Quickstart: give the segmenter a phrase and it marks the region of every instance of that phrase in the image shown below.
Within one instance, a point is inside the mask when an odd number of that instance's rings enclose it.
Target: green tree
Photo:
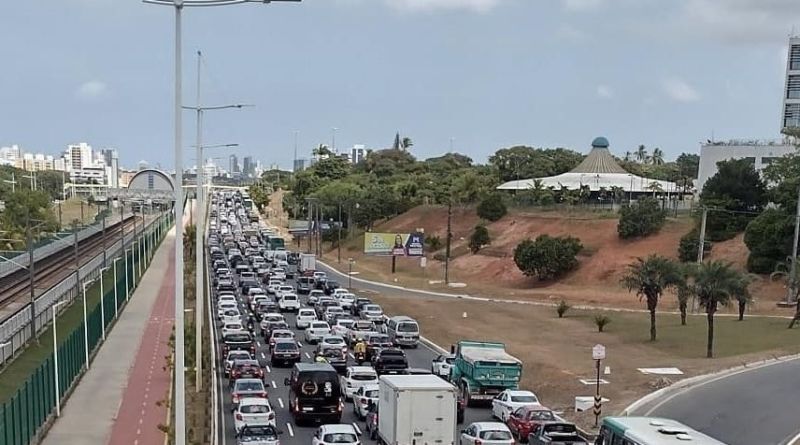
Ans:
[[[41,232],[55,232],[58,228],[56,217],[52,209],[49,195],[42,191],[20,190],[8,194],[5,198],[5,210],[0,213],[0,227],[9,234],[3,237],[24,239],[26,229],[29,219],[33,221],[30,225],[43,224],[37,229]]]
[[[514,250],[514,261],[518,268],[527,276],[536,276],[541,280],[547,280],[559,277],[572,270],[578,266],[577,254],[581,251],[583,247],[579,239],[572,237],[553,237],[545,234],[537,237],[535,241],[528,239],[521,242]]]
[[[707,237],[713,241],[720,241],[732,238],[737,233],[743,231],[754,216],[762,211],[767,202],[767,192],[765,184],[751,162],[746,159],[738,159],[717,162],[718,172],[707,181],[700,196],[700,201],[703,206],[716,209],[707,213]]]
[[[677,179],[678,185],[682,187],[684,192],[688,191],[692,184],[692,181],[698,178],[699,164],[700,158],[698,154],[681,153],[675,161],[678,169],[678,177]]]
[[[657,147],[653,149],[653,153],[650,157],[650,163],[654,165],[661,165],[665,163],[663,151],[659,148]]]
[[[497,221],[507,214],[507,209],[501,195],[495,194],[485,197],[479,204],[477,208],[477,213],[479,217],[491,221]]]
[[[647,236],[658,232],[664,225],[666,218],[665,212],[661,209],[659,201],[652,198],[643,198],[629,206],[620,208],[620,218],[618,224],[618,234],[620,238],[625,239]]]
[[[468,244],[471,251],[474,254],[478,253],[483,246],[490,244],[491,240],[488,230],[483,224],[478,224],[475,228],[469,239],[469,243]]]
[[[321,159],[309,169],[318,177],[323,180],[333,180],[345,178],[350,173],[351,165],[348,160],[338,156],[332,156],[325,159]]]
[[[442,248],[443,244],[441,238],[435,235],[425,237],[425,244],[427,244],[430,251],[434,252]]]
[[[749,250],[747,263],[748,271],[754,273],[767,274],[775,270],[777,264],[785,259],[792,251],[792,245],[794,226],[794,217],[789,215],[782,209],[767,209],[749,223],[745,231],[744,241]]]
[[[649,157],[648,152],[645,146],[646,145],[639,145],[636,150],[635,153],[635,157],[638,162],[643,164],[646,163]]]
[[[667,288],[679,286],[683,280],[679,265],[673,261],[665,257],[654,254],[645,259],[639,258],[628,266],[626,275],[622,279],[622,283],[631,291],[636,291],[636,295],[646,300],[648,310],[650,314],[650,341],[656,341],[656,313],[658,302]]]
[[[710,261],[698,265],[692,272],[693,280],[691,288],[699,303],[706,310],[708,328],[707,337],[707,358],[713,358],[714,329],[714,317],[720,306],[726,306],[734,299],[738,299],[740,295],[747,293],[747,288],[749,281],[746,276],[735,270],[730,263],[718,261]]]
[[[697,260],[699,245],[699,229],[694,228],[680,239],[678,250],[678,257],[681,262],[693,262]],[[713,244],[712,241],[704,240],[703,249],[705,255],[711,252]]]
[[[564,148],[548,149],[540,149],[524,146],[516,146],[508,148],[500,149],[489,158],[489,163],[498,169],[500,181],[508,181],[520,179],[529,179],[556,175],[567,172],[577,166],[585,157],[581,154]]]

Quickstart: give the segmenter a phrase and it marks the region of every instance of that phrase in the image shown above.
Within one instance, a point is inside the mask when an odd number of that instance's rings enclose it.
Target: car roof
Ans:
[[[275,333],[279,333],[283,334],[284,333],[288,333],[294,335],[294,332],[289,329],[276,329],[272,331],[272,333],[273,337]]]
[[[321,430],[325,433],[351,433],[356,434],[356,431],[353,425],[349,424],[328,424],[320,426]]]
[[[244,383],[250,383],[257,382],[262,384],[263,385],[264,384],[262,380],[257,378],[241,378],[243,379],[238,379],[234,382],[237,384],[241,382]]]
[[[477,426],[481,430],[497,430],[508,431],[508,427],[504,424],[499,422],[475,422],[471,425]]]
[[[309,371],[325,371],[336,372],[332,366],[328,364],[322,363],[298,363],[294,365],[296,366],[297,370],[302,372]]]
[[[272,407],[270,403],[269,403],[268,399],[259,397],[245,397],[239,400],[239,405],[264,405]]]
[[[372,367],[368,366],[351,366],[347,368],[352,372],[361,373],[375,373],[375,371]]]
[[[530,395],[534,396],[536,395],[532,392],[527,390],[505,390],[505,392],[512,396],[525,396]]]

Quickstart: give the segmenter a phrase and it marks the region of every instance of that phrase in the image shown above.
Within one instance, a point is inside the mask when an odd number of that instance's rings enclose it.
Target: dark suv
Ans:
[[[232,333],[225,336],[222,348],[222,355],[225,356],[231,350],[245,350],[250,352],[254,357],[256,348],[256,343],[252,336],[248,332],[237,333]]]
[[[322,290],[323,290],[326,295],[331,295],[336,289],[340,288],[340,286],[338,282],[331,280],[329,280],[325,282],[325,283]]]
[[[270,359],[273,366],[277,366],[280,363],[286,365],[292,365],[301,361],[301,352],[296,342],[290,339],[278,339],[271,351],[271,355]]]
[[[372,358],[372,365],[377,374],[396,374],[404,372],[408,367],[408,362],[405,354],[402,350],[395,348],[387,348],[379,350]]]

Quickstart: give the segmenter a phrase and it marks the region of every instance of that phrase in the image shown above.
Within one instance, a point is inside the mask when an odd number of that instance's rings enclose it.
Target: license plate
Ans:
[[[304,412],[310,412],[314,410],[314,408],[312,407],[303,407],[302,410]]]

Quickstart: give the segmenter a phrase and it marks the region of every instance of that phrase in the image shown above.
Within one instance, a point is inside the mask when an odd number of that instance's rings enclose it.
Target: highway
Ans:
[[[731,445],[747,445],[760,444],[789,445],[800,433],[800,418],[797,413],[797,407],[800,402],[800,391],[797,384],[797,378],[800,373],[800,358],[712,380],[707,383],[667,397],[637,414],[665,417],[675,419]]]
[[[268,397],[276,415],[278,429],[284,432],[280,439],[282,444],[310,444],[314,430],[313,426],[296,427],[287,408],[288,388],[284,386],[284,379],[289,376],[290,368],[275,368],[269,362],[268,346],[258,337],[256,356],[266,370],[265,383],[268,388]],[[221,396],[221,407],[218,414],[219,434],[219,444],[227,445],[236,443],[231,411],[232,406],[230,393],[228,389],[229,382],[222,373],[223,366],[221,361],[225,358],[219,357],[220,362],[217,367],[219,389]],[[439,353],[421,343],[417,349],[405,349],[410,367],[430,369],[431,362]],[[490,408],[466,408],[464,426],[475,421],[486,421],[491,420]],[[302,362],[312,362],[314,347],[305,343],[302,331],[293,328],[302,351]],[[361,431],[365,431],[364,423],[358,420],[353,412],[352,402],[346,402],[342,422],[355,424]],[[290,327],[294,328],[294,315],[286,312],[285,317]],[[240,312],[245,314],[250,312],[239,296]],[[375,444],[364,433],[361,438],[364,444]],[[221,338],[221,326],[217,323],[216,333],[217,339]],[[299,296],[305,307],[306,296]],[[287,280],[287,284],[295,285],[294,280]],[[354,285],[357,294],[360,288]],[[350,356],[351,365],[355,364]],[[218,356],[222,353],[218,347]],[[375,292],[374,288],[369,291]]]

